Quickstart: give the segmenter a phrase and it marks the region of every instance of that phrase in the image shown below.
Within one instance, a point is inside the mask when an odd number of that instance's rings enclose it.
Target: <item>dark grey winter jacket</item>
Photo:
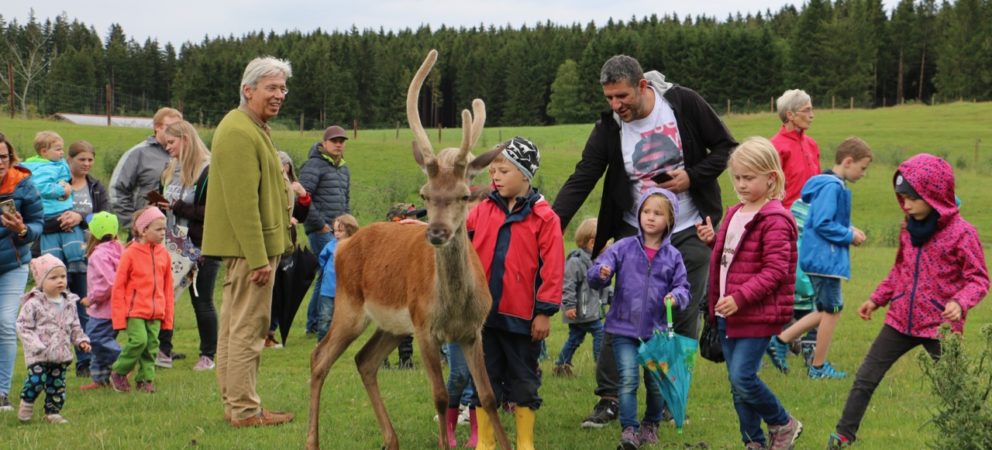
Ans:
[[[312,147],[309,153],[309,158],[300,169],[299,181],[304,188],[313,198],[307,218],[304,222],[304,231],[309,234],[320,230],[325,224],[331,225],[333,220],[341,214],[350,213],[350,171],[343,158],[339,165],[335,165],[321,153],[321,143],[317,142]]]
[[[590,252],[583,249],[576,249],[569,254],[565,266],[561,311],[566,311],[570,309],[576,309],[576,316],[574,320],[568,318],[566,314],[562,314],[564,323],[586,323],[601,319],[601,306],[608,303],[612,288],[594,289],[586,282],[586,273],[593,263]]]

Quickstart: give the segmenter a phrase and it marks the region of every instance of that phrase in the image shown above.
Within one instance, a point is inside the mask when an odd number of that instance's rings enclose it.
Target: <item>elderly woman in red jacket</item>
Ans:
[[[781,164],[785,175],[785,197],[782,204],[787,210],[800,196],[800,191],[807,180],[820,173],[819,150],[818,144],[810,137],[806,133],[810,127],[814,118],[813,108],[810,97],[805,91],[798,89],[784,91],[782,96],[777,99],[777,110],[782,123],[780,130],[771,140],[781,160]]]

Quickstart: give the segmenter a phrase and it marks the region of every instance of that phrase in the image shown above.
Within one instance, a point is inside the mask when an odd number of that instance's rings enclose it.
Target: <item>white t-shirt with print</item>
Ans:
[[[746,226],[753,219],[757,212],[745,212],[738,210],[733,216],[729,222],[719,263],[720,264],[719,281],[719,297],[721,298],[727,295],[726,288],[726,284],[729,267],[734,258],[740,242],[740,238],[744,232]],[[720,313],[717,316],[723,317]]]
[[[630,180],[634,205],[632,209],[624,213],[624,221],[639,230],[639,219],[637,215],[637,201],[643,192],[659,185],[652,178],[664,172],[684,168],[681,140],[674,112],[670,105],[653,86],[655,97],[654,108],[647,117],[629,122],[622,122],[621,146],[625,168]],[[672,232],[677,232],[690,227],[701,220],[700,215],[688,192],[676,193],[680,207]]]

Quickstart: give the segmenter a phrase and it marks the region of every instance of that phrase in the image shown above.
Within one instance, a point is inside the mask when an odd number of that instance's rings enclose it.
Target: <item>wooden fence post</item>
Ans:
[[[356,117],[354,120],[353,118],[353,139],[357,140],[358,136],[358,122]]]
[[[854,96],[850,97],[850,109],[853,110],[854,108]]]

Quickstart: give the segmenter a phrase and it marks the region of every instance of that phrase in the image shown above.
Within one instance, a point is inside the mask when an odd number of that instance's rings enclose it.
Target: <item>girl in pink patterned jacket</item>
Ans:
[[[894,187],[898,201],[906,216],[900,235],[900,243],[894,266],[888,275],[858,311],[862,319],[869,320],[873,312],[880,307],[889,306],[884,325],[861,365],[835,432],[830,436],[828,448],[845,448],[853,442],[873,392],[890,367],[904,354],[921,344],[935,360],[940,356],[939,327],[947,322],[955,333],[961,333],[968,312],[984,298],[989,288],[989,279],[982,247],[976,229],[961,217],[955,200],[953,168],[944,160],[930,154],[919,154],[902,163],[894,177]]]
[[[30,267],[37,286],[22,297],[22,307],[16,322],[17,332],[22,342],[24,356],[28,372],[21,395],[21,400],[18,418],[25,422],[32,419],[34,402],[45,392],[44,408],[46,420],[53,424],[68,423],[60,414],[65,398],[65,373],[73,358],[73,343],[85,352],[90,350],[89,340],[81,328],[76,309],[78,296],[68,291],[66,266],[57,258],[48,253],[30,261]]]

